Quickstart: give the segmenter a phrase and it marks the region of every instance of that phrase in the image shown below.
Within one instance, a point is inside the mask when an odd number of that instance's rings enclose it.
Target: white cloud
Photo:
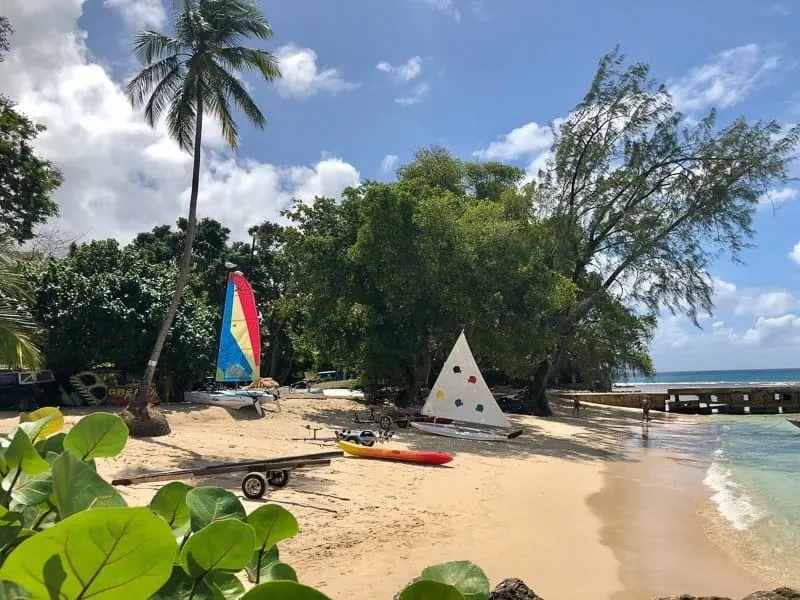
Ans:
[[[455,19],[456,21],[460,21],[461,17],[461,14],[454,0],[415,0],[427,5],[436,10]]]
[[[786,3],[782,2],[774,2],[769,8],[768,12],[774,14],[785,16],[791,14],[791,10],[790,6]]]
[[[492,142],[486,149],[476,151],[472,155],[482,160],[512,160],[544,150],[552,144],[553,136],[549,126],[544,126],[534,122],[530,122],[522,126],[514,129],[500,140]]]
[[[713,105],[722,108],[730,107],[742,101],[758,85],[763,83],[768,76],[778,68],[782,60],[780,56],[769,52],[752,43],[723,51],[713,56],[708,63],[695,67],[682,77],[667,84],[676,106],[680,110],[688,112],[704,109]]]
[[[346,81],[340,71],[334,68],[325,68],[320,70],[317,64],[317,55],[315,51],[309,48],[301,48],[293,44],[288,44],[278,48],[276,52],[282,76],[275,84],[280,95],[287,97],[307,98],[319,92],[336,93],[353,90],[357,88],[359,84]]]
[[[104,5],[109,8],[119,11],[126,23],[131,27],[135,29],[144,28],[161,28],[164,24],[166,20],[166,14],[161,0],[104,0]]]
[[[428,83],[420,83],[413,87],[408,95],[396,98],[394,102],[406,106],[411,106],[420,103],[428,94],[430,89]]]
[[[399,161],[398,155],[388,154],[383,159],[381,163],[381,172],[386,173],[390,172],[395,168]]]
[[[788,254],[788,257],[793,261],[800,264],[800,242],[798,242]]]
[[[768,291],[755,290],[742,292],[737,298],[737,303],[733,314],[740,315],[744,315],[749,314],[762,317],[771,317],[787,313],[798,306],[798,299],[791,293],[785,290],[776,290]]]
[[[770,191],[759,199],[759,204],[760,208],[775,207],[779,205],[796,199],[800,193],[797,189],[787,187]]]
[[[410,58],[404,63],[397,65],[393,65],[386,61],[380,61],[375,67],[380,71],[392,74],[401,82],[408,82],[420,75],[422,71],[422,60],[420,56],[415,56]]]
[[[77,27],[84,0],[5,0],[3,11],[19,32],[14,39],[14,49],[0,69],[4,92],[19,102],[19,109],[48,128],[36,142],[36,150],[63,170],[65,183],[54,195],[63,212],[57,224],[64,231],[97,238],[114,237],[126,242],[136,233],[164,223],[172,223],[187,212],[191,165],[189,156],[179,151],[162,128],[154,130],[146,125],[140,115],[133,112],[121,88],[100,65],[91,61],[85,44],[86,33]],[[237,160],[216,151],[223,147],[216,127],[209,127],[203,161],[199,214],[222,220],[238,240],[246,237],[246,228],[265,219],[277,220],[293,196],[310,199],[317,193],[337,197],[345,186],[358,184],[359,171],[339,158],[327,157],[310,166],[264,164],[248,159]]]

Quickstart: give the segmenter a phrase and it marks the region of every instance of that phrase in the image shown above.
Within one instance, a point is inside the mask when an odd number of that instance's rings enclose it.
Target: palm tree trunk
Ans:
[[[198,197],[201,154],[203,110],[202,98],[198,97],[193,157],[194,161],[193,166],[192,183],[185,243],[177,281],[171,303],[165,314],[163,322],[150,356],[139,391],[130,406],[130,410],[135,417],[143,417],[149,402],[149,392],[153,382],[156,368],[168,334],[178,310],[184,290],[188,282],[191,270],[192,247],[197,227],[197,201]]]

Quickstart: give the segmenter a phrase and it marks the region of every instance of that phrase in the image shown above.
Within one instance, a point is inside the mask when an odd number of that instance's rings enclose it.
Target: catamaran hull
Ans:
[[[325,397],[335,398],[356,399],[364,399],[364,393],[359,390],[342,389],[336,388],[332,388],[330,389],[323,389],[322,392]]]
[[[507,441],[511,439],[508,434],[495,433],[475,428],[465,427],[460,425],[436,423],[410,422],[411,426],[427,433],[453,438],[481,441]]]
[[[277,403],[277,398],[270,394],[256,394],[233,391],[213,392],[192,391],[183,393],[185,402],[215,406],[219,406],[231,410],[240,410],[246,408],[253,407],[259,415],[263,415],[262,405],[269,403]]]

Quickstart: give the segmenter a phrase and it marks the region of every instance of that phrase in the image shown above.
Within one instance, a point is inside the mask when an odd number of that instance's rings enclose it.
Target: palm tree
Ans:
[[[148,398],[158,361],[190,275],[192,248],[197,226],[196,214],[201,158],[203,115],[209,113],[219,124],[224,138],[233,151],[237,151],[239,134],[231,112],[231,103],[256,127],[263,128],[267,121],[237,75],[245,71],[254,71],[270,82],[281,77],[276,57],[272,53],[239,45],[249,39],[266,40],[272,36],[272,26],[254,2],[247,0],[175,0],[172,23],[174,36],[148,30],[137,33],[133,51],[145,68],[127,84],[126,92],[134,109],[143,109],[146,122],[153,128],[164,118],[169,132],[182,149],[192,154],[194,160],[185,244],[174,294],[151,353],[139,392],[130,407],[131,419],[127,422],[132,434],[153,435],[170,432],[165,419],[152,419]]]
[[[24,303],[30,300],[30,292],[23,277],[19,272],[17,262],[10,253],[0,250],[0,363],[8,366],[35,369],[41,366],[41,353],[37,344],[39,331],[39,327],[29,314]]]

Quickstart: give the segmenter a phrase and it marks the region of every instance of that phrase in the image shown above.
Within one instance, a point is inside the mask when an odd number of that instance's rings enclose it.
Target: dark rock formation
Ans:
[[[489,600],[542,600],[538,595],[525,584],[522,580],[514,578],[502,580],[489,595]]]
[[[782,587],[771,591],[757,591],[747,596],[742,600],[800,600],[800,592],[786,587]]]

